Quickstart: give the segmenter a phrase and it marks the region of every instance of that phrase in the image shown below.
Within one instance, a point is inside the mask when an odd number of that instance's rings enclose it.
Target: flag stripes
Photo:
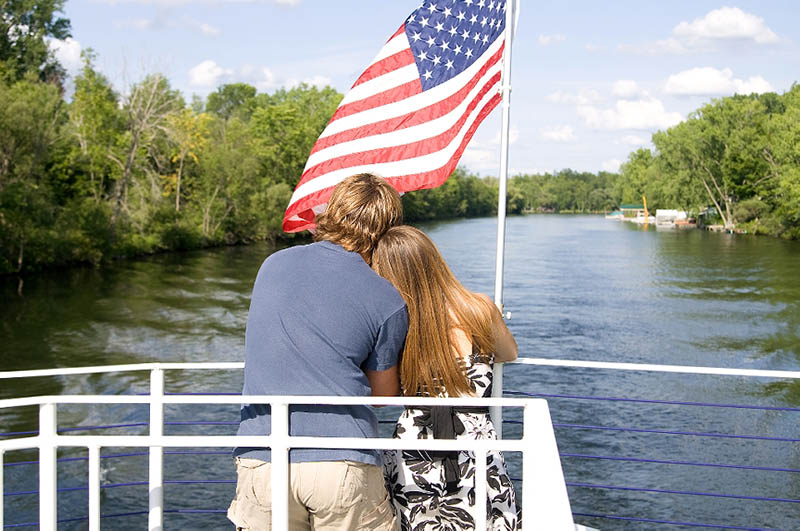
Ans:
[[[475,59],[461,62],[460,70],[453,70],[453,55],[436,55],[438,49],[450,52],[449,43],[443,39],[435,48],[429,42],[430,58],[423,53],[416,59],[405,24],[393,35],[346,95],[312,150],[301,178],[284,216],[284,231],[293,232],[313,227],[314,214],[322,211],[335,185],[348,176],[369,171],[383,177],[402,192],[441,185],[453,171],[479,124],[502,101],[499,92],[504,44],[504,31],[499,22],[491,40],[484,39],[483,53]],[[429,82],[434,66],[438,66],[441,82]],[[416,30],[412,35],[419,40]]]

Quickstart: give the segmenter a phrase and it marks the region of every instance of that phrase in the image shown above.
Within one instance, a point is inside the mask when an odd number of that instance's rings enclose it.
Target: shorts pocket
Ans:
[[[271,507],[270,468],[268,463],[253,459],[236,459],[237,471],[237,482],[236,493],[227,513],[228,518],[238,527],[249,530],[267,530],[271,528]]]
[[[359,529],[381,531],[392,531],[398,528],[393,507],[387,492],[384,500],[371,510],[362,514],[359,520]]]

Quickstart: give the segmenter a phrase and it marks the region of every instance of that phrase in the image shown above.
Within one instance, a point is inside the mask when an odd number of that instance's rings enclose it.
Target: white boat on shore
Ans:
[[[681,211],[674,209],[657,209],[655,219],[656,229],[672,229],[676,227],[676,225],[683,223],[687,221],[687,214],[685,211]]]

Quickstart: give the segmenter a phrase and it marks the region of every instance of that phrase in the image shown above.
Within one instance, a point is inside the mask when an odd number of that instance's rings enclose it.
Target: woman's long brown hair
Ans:
[[[454,327],[463,330],[479,352],[492,352],[494,345],[491,322],[493,312],[498,311],[491,303],[467,290],[454,276],[431,239],[423,232],[408,225],[390,228],[379,241],[374,251],[372,265],[375,271],[393,284],[407,303],[409,318],[409,328],[400,366],[401,383],[404,395],[435,395],[445,392],[451,397],[473,393],[463,367],[458,362],[458,355],[453,336]]]

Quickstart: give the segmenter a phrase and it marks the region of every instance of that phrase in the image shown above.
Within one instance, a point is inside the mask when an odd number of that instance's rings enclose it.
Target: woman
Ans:
[[[427,235],[409,225],[390,228],[379,242],[372,257],[372,267],[396,287],[407,303],[409,316],[409,329],[400,366],[401,387],[405,396],[491,397],[492,363],[511,361],[517,357],[517,346],[498,309],[487,296],[470,292],[454,277],[434,244]],[[404,529],[474,529],[474,455],[470,452],[430,452],[387,451],[383,460],[388,489]],[[496,434],[486,408],[446,407],[406,408],[398,420],[395,432],[395,438],[495,439]],[[491,451],[487,457],[487,523],[492,531],[521,528],[514,491],[501,454]]]

